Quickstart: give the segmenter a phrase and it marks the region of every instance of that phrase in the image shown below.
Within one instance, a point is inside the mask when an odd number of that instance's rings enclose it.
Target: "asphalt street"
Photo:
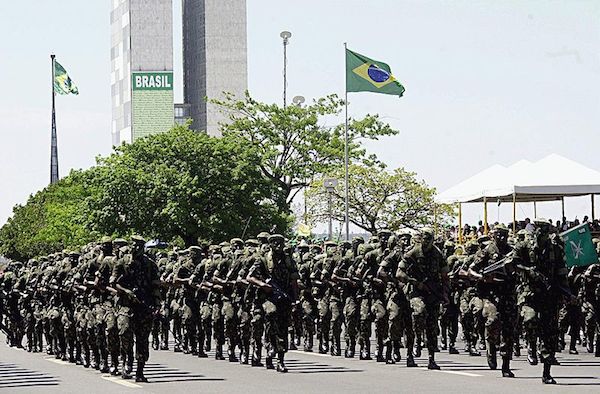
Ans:
[[[541,365],[531,367],[523,356],[515,359],[513,363],[516,379],[500,378],[500,371],[489,371],[484,357],[471,357],[465,354],[453,355],[442,352],[436,356],[442,371],[427,371],[425,357],[417,359],[420,368],[405,368],[404,359],[398,364],[391,365],[299,351],[290,351],[287,356],[288,374],[282,374],[260,368],[211,359],[203,359],[170,351],[152,351],[146,374],[150,382],[145,384],[112,376],[61,361],[45,354],[26,352],[22,350],[7,347],[2,337],[0,345],[0,391],[15,393],[35,392],[46,393],[123,393],[134,392],[163,393],[186,392],[221,393],[367,393],[417,392],[422,393],[517,393],[548,392],[573,393],[600,392],[600,360],[585,352],[578,355],[560,354],[558,358],[562,365],[553,367],[553,374],[558,383],[555,387],[541,384]]]

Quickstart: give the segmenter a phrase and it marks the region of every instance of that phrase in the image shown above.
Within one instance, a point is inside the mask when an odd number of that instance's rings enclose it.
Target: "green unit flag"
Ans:
[[[63,66],[56,61],[54,61],[54,92],[63,95],[69,94],[73,94],[78,95],[79,91],[67,73]]]
[[[371,59],[346,48],[346,92],[359,92],[366,91],[401,96],[404,94],[405,89],[395,78],[392,74],[389,66],[385,63]]]
[[[565,259],[567,267],[580,266],[586,266],[594,263],[598,263],[598,258],[594,244],[593,245],[590,229],[588,223],[584,223],[560,234],[565,246]]]

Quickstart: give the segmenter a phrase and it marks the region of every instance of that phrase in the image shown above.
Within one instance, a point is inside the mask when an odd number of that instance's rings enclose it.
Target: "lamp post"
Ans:
[[[338,180],[333,178],[326,178],[324,181],[324,187],[328,194],[328,215],[329,219],[328,234],[328,240],[332,240],[333,229],[332,222],[332,195],[334,190],[338,184]]]
[[[288,31],[281,31],[280,36],[283,40],[283,57],[284,55],[283,64],[283,106],[285,110],[287,103],[287,47],[289,39],[292,35],[292,33]]]

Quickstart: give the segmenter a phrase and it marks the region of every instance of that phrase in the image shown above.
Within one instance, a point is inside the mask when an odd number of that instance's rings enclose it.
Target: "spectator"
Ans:
[[[525,224],[525,229],[529,234],[533,234],[535,228],[533,224],[531,222],[529,218],[526,218],[525,220],[526,226]]]

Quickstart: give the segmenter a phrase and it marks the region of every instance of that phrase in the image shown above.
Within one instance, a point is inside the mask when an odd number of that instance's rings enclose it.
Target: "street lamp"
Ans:
[[[286,103],[287,85],[287,74],[286,76],[287,68],[287,57],[286,46],[287,48],[289,38],[292,36],[292,33],[288,31],[281,31],[280,36],[283,40],[283,52],[284,56],[283,67],[283,76],[284,80],[283,85],[283,107],[286,108],[287,102]]]
[[[300,106],[305,102],[305,98],[306,97],[298,95],[300,96],[294,96],[292,101],[295,105]]]
[[[333,229],[332,226],[332,195],[334,190],[338,184],[338,180],[334,178],[326,178],[323,183],[324,187],[328,194],[328,214],[329,218],[328,237],[329,240],[332,240]]]

